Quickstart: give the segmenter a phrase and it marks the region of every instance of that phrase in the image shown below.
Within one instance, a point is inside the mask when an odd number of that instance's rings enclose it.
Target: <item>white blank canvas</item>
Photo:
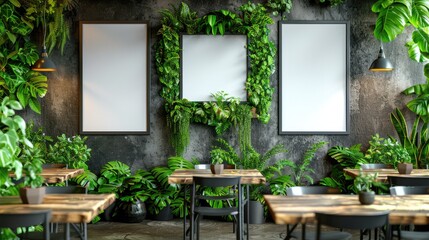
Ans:
[[[283,23],[281,27],[281,67],[281,89],[280,110],[281,114],[280,133],[347,133],[348,129],[348,62],[348,50],[347,23]]]
[[[213,101],[211,94],[221,91],[227,92],[229,96],[238,98],[242,101],[247,101],[247,96],[245,87],[247,76],[247,48],[246,50],[247,38],[245,35],[226,35],[222,36],[218,35],[182,35],[182,98],[186,98],[190,101]]]
[[[144,23],[101,23],[82,23],[81,30],[82,102],[81,131],[85,133],[125,133],[129,132],[142,133],[148,133],[148,100],[147,96],[148,86],[148,51],[148,24]]]

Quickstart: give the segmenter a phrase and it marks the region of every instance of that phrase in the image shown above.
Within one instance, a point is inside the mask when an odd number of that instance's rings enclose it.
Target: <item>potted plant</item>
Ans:
[[[388,138],[384,139],[377,134],[371,137],[370,143],[369,141],[370,146],[365,157],[372,163],[379,163],[392,165],[393,167],[397,169],[400,174],[410,174],[413,168],[413,164],[411,162],[411,158],[407,150],[398,143],[395,139]]]
[[[89,190],[95,190],[97,186],[97,176],[89,170],[87,163],[90,159],[91,155],[91,150],[86,144],[87,137],[82,137],[78,135],[73,136],[69,137],[64,134],[57,136],[56,142],[52,145],[49,145],[48,153],[46,158],[48,163],[59,163],[66,164],[70,168],[80,169],[84,169],[84,173],[72,179],[75,182],[80,185],[87,185]]]
[[[219,149],[214,149],[210,151],[211,159],[211,163],[210,168],[212,173],[215,174],[222,174],[224,167],[223,162],[225,157],[226,157],[223,151]]]
[[[44,162],[40,149],[35,148],[31,148],[27,147],[23,147],[22,151],[20,155],[20,161],[22,162],[24,178],[23,186],[19,190],[21,200],[25,204],[38,204],[42,203],[45,195],[45,187],[42,186],[44,182],[44,178],[40,175],[42,171],[42,165]]]
[[[150,205],[149,212],[153,219],[161,221],[171,220],[173,217],[171,206],[173,200],[178,197],[179,189],[179,185],[173,184],[168,184],[168,177],[173,173],[173,169],[166,167],[159,166],[154,168],[150,171],[154,179],[154,187],[149,190],[150,199],[148,202]]]
[[[117,220],[121,222],[131,223],[135,223],[142,222],[146,218],[147,212],[145,201],[150,197],[151,189],[155,188],[155,186],[152,182],[153,180],[152,175],[148,172],[143,170],[139,170],[133,175],[126,177],[121,185],[119,186],[118,191],[119,200],[113,216]]]
[[[355,178],[354,182],[354,186],[358,192],[359,200],[360,203],[364,205],[369,205],[373,203],[375,199],[375,193],[372,189],[373,186],[378,185],[376,181],[376,180],[378,173],[372,174],[363,174],[361,171],[358,176]]]
[[[149,197],[150,189],[154,188],[152,175],[148,172],[143,170],[138,171],[132,176],[129,166],[119,161],[111,161],[105,164],[101,171],[101,176],[98,180],[99,187],[98,190],[99,193],[115,193],[118,200],[111,216],[109,215],[105,216],[108,218],[112,217],[118,221],[132,223],[144,221],[147,212],[146,209],[145,202]]]

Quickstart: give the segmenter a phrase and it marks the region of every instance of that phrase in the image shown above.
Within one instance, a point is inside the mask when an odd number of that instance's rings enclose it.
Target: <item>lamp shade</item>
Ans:
[[[48,57],[46,47],[43,47],[41,54],[41,56],[35,63],[32,67],[33,72],[34,71],[45,72],[51,72],[56,71],[56,66]]]
[[[375,60],[374,60],[369,69],[370,71],[379,72],[384,72],[391,71],[394,69],[393,66],[390,61],[386,58],[382,47],[380,47],[380,52],[379,50],[378,58]]]

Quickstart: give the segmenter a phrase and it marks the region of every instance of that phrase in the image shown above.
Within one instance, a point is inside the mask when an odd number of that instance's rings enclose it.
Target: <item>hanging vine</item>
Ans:
[[[247,35],[249,41],[247,47],[250,60],[250,69],[246,82],[247,100],[248,110],[253,109],[257,118],[264,123],[269,122],[272,97],[274,90],[269,80],[275,69],[274,59],[276,51],[274,44],[269,38],[270,31],[268,25],[273,24],[273,20],[269,17],[264,6],[260,4],[247,3],[239,8],[240,14],[225,10],[213,11],[199,18],[196,12],[190,10],[186,4],[182,3],[178,8],[174,7],[170,10],[162,10],[162,26],[158,32],[159,38],[155,53],[156,68],[160,81],[163,86],[160,94],[165,100],[165,108],[169,116],[168,119],[169,125],[177,134],[173,133],[172,142],[179,143],[179,138],[183,140],[189,139],[189,130],[180,129],[179,122],[181,117],[188,117],[175,110],[175,104],[180,98],[180,33],[223,35],[224,33],[243,34]],[[236,122],[239,101],[234,101],[223,93],[213,93],[214,102],[197,103],[182,105],[182,111],[189,113],[190,122],[202,123],[215,127],[217,133],[221,134]],[[177,153],[181,153],[176,147],[173,143]],[[179,135],[187,133],[187,137]],[[180,142],[184,144],[185,140]]]

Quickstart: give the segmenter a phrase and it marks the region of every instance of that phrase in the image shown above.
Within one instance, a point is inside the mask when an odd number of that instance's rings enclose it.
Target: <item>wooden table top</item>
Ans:
[[[42,170],[41,176],[45,178],[45,182],[50,183],[58,183],[63,182],[79,175],[83,173],[84,173],[84,169],[77,169],[57,168],[47,168]]]
[[[221,177],[241,176],[241,184],[262,184],[266,182],[265,178],[258,170],[254,169],[224,169],[222,174],[212,174],[209,169],[177,169],[169,176],[168,181],[171,184],[193,184],[193,176],[210,177],[214,177],[212,178]]]
[[[343,171],[348,175],[352,177],[354,177],[358,176],[360,171],[365,174],[373,174],[378,173],[377,180],[378,181],[388,182],[387,181],[387,176],[425,176],[429,177],[429,169],[413,169],[411,173],[412,174],[407,175],[403,174],[399,174],[397,170],[395,169],[367,169],[363,170],[357,169],[344,169]]]
[[[22,210],[45,209],[52,209],[52,217],[51,222],[64,223],[88,223],[103,210],[112,204],[115,200],[115,194],[46,194],[42,204],[23,204],[18,196],[0,196],[0,213],[11,213]]]
[[[41,170],[43,171],[40,175],[44,178],[46,183],[60,183],[70,179],[84,173],[84,169],[77,169],[57,168],[45,168]],[[12,177],[14,176],[14,173],[9,173],[9,176]]]
[[[272,216],[276,224],[285,224],[308,223],[314,222],[315,212],[346,213],[359,213],[375,211],[390,211],[389,218],[389,223],[394,224],[409,224],[424,225],[429,224],[429,195],[410,195],[402,196],[376,195],[374,204],[370,205],[360,205],[357,195],[333,194],[319,194],[317,195],[289,196],[283,196],[265,195],[264,197],[269,207]]]

